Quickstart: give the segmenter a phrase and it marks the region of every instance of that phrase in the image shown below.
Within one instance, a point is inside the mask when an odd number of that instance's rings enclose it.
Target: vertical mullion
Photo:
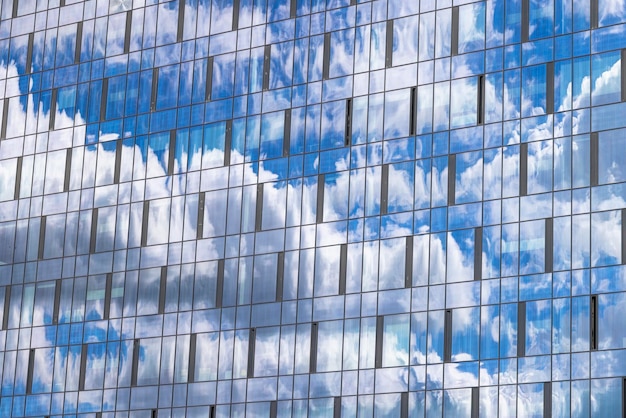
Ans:
[[[521,42],[527,42],[529,39],[529,0],[522,0],[521,19]]]
[[[546,218],[545,221],[545,272],[548,273],[552,272],[553,262],[553,218]]]
[[[55,117],[57,105],[57,90],[55,87],[53,90],[52,88],[51,96],[49,112],[49,123],[48,130],[53,131],[55,127]]]
[[[383,164],[381,171],[382,171],[381,176],[381,187],[380,210],[380,214],[383,215],[387,214],[388,210],[388,182],[389,164]]]
[[[324,213],[324,202],[325,180],[325,175],[323,174],[318,175],[317,192],[316,215],[316,223],[323,223]]]
[[[526,345],[526,302],[518,302],[518,318],[517,341],[517,357],[525,357]]]
[[[11,287],[10,285],[5,287],[4,303],[3,310],[2,330],[7,330],[8,328],[8,322],[10,310],[11,292]]]
[[[122,151],[122,147],[123,145],[122,140],[117,140],[116,143],[116,150],[114,166],[114,176],[113,180],[114,184],[118,184],[120,180],[121,164]]]
[[[219,259],[218,262],[217,283],[216,285],[215,308],[221,308],[223,303],[223,298],[224,276],[224,269],[225,263],[224,259]]]
[[[284,252],[279,252],[277,255],[277,268],[276,287],[276,291],[275,300],[278,302],[282,301],[284,282],[284,256],[285,256]]]
[[[545,93],[546,101],[546,113],[550,114],[554,113],[554,63],[549,61],[546,65],[546,95]]]
[[[147,245],[148,221],[149,217],[149,211],[150,201],[146,200],[143,204],[142,222],[141,239],[141,246],[144,247]]]
[[[47,218],[46,216],[42,216],[40,220],[39,240],[38,245],[38,259],[41,260],[44,258],[44,247],[45,243],[46,225]]]
[[[231,157],[232,139],[232,119],[226,120],[225,132],[224,155],[224,166],[229,166]]]
[[[322,76],[323,80],[329,79],[330,63],[330,57],[331,37],[331,33],[325,33],[324,36],[323,57]]]
[[[35,349],[30,348],[29,352],[29,356],[27,369],[26,392],[26,394],[31,394],[32,392],[33,375],[34,371],[34,363]]]
[[[479,387],[472,387],[471,390],[471,418],[479,418],[480,396]]]
[[[107,320],[110,316],[111,293],[112,291],[112,273],[108,273],[106,277],[105,289],[104,306],[103,319]]]
[[[193,383],[195,380],[195,370],[196,352],[197,334],[190,334],[189,354],[188,363],[188,383]]]
[[[151,95],[150,110],[151,112],[156,110],[156,105],[158,88],[159,70],[158,68],[154,68],[152,76]]]
[[[139,339],[135,339],[133,345],[133,356],[132,360],[131,379],[131,386],[137,386],[138,363],[140,350],[140,341]]]
[[[65,170],[63,186],[63,192],[68,192],[70,187],[71,173],[72,152],[72,148],[68,148],[66,151]]]
[[[130,51],[130,44],[132,28],[132,10],[130,10],[126,12],[125,32],[123,51],[124,54],[128,54]]]
[[[528,175],[527,172],[528,150],[528,143],[520,143],[520,153],[519,157],[520,161],[519,178],[519,196],[527,196],[527,179]]]
[[[344,146],[350,146],[352,141],[351,142],[352,134],[352,126],[353,106],[352,99],[346,99],[346,112],[345,129]]]
[[[270,76],[271,54],[271,45],[266,45],[264,50],[263,73],[263,81],[262,88],[264,91],[269,89],[270,85]]]
[[[74,63],[76,64],[80,62],[80,58],[82,50],[82,41],[83,27],[83,23],[82,21],[77,23],[76,42],[75,46]]]
[[[476,227],[474,230],[474,280],[481,280],[482,276],[482,242],[483,234],[482,227]]]
[[[598,349],[598,310],[597,295],[591,295],[590,300],[590,350],[594,351]]]
[[[410,91],[410,106],[409,129],[409,136],[414,136],[416,133],[416,123],[417,101],[417,87],[412,87]]]
[[[2,120],[2,124],[0,127],[0,139],[6,139],[7,124],[9,105],[9,100],[8,98],[4,98],[3,103]]]
[[[60,305],[61,291],[62,283],[61,279],[57,279],[55,282],[55,287],[54,300],[52,320],[52,324],[58,324],[59,311]]]
[[[256,205],[255,228],[255,232],[260,232],[262,229],[263,204],[264,192],[264,184],[260,182],[257,186]]]
[[[275,400],[270,402],[270,412],[269,417],[272,418],[277,418],[277,400],[276,402]]]
[[[382,368],[383,352],[383,343],[384,321],[384,316],[376,316],[376,328],[375,351],[375,368]]]
[[[456,170],[456,154],[450,154],[448,158],[448,205],[450,206],[455,205],[455,192]]]
[[[314,321],[311,325],[310,348],[310,356],[309,373],[317,373],[317,362],[318,340],[318,323]]]
[[[286,109],[284,112],[284,126],[283,141],[283,145],[282,156],[284,157],[289,155],[290,149],[290,143],[291,121],[291,109]]]
[[[621,212],[621,264],[626,264],[626,209],[622,209]]]
[[[184,21],[185,13],[185,0],[180,0],[179,3],[178,23],[177,30],[177,37],[176,42],[182,42],[183,38]]]
[[[26,67],[25,71],[26,75],[31,73],[32,61],[33,47],[34,37],[34,33],[30,32],[28,36],[27,56],[26,57]]]
[[[240,0],[233,0],[233,10],[232,29],[233,31],[238,29],[239,23],[239,18]]]
[[[14,200],[18,200],[20,195],[20,190],[22,173],[22,169],[23,157],[19,156],[17,159],[16,176],[15,181],[14,196]]]
[[[622,383],[622,417],[626,417],[626,378],[623,378]]]
[[[458,41],[459,19],[459,7],[455,5],[452,9],[451,32],[451,55],[454,56],[458,54]]]
[[[404,288],[412,288],[413,278],[412,274],[413,266],[413,253],[414,239],[412,235],[406,237],[405,244],[405,281]]]
[[[444,323],[444,362],[450,362],[452,355],[452,310],[448,308],[445,312]]]
[[[597,186],[599,183],[599,160],[598,162],[599,154],[599,136],[598,132],[592,132],[590,135],[590,182],[591,186]]]
[[[92,254],[96,252],[96,241],[97,235],[98,213],[98,208],[94,208],[92,211],[91,225],[90,236],[90,253]]]
[[[339,284],[338,295],[345,295],[346,291],[347,262],[347,244],[341,244],[340,249],[340,254],[339,277]]]
[[[249,330],[248,351],[247,378],[251,378],[254,377],[255,359],[256,332],[256,328],[252,328]]]
[[[108,78],[104,78],[102,81],[102,94],[100,100],[100,120],[102,121],[106,120],[107,101],[108,89]]]
[[[12,13],[12,18],[16,18],[18,16],[18,12],[19,0],[13,0]]]
[[[167,175],[172,176],[174,173],[175,158],[176,142],[176,129],[172,129],[170,132],[169,144],[168,155],[168,160]]]
[[[215,57],[211,56],[207,58],[207,63],[205,79],[205,98],[206,102],[211,100],[212,89],[213,67],[214,62],[214,58]]]
[[[202,239],[203,237],[204,209],[205,211],[205,192],[200,192],[198,197],[197,226],[197,230],[196,239]]]
[[[544,382],[543,387],[543,418],[552,418],[552,386],[551,382]]]
[[[621,93],[620,98],[622,102],[626,101],[626,49],[622,49],[620,52],[621,58],[621,77],[620,81]],[[592,0],[592,2],[596,2],[597,4],[597,0]]]
[[[591,29],[594,29],[598,27],[599,23],[599,15],[598,0],[590,0],[590,25]]]
[[[88,348],[87,344],[82,344],[81,351],[80,365],[79,378],[79,391],[81,391],[85,390],[85,380],[86,370],[87,356]]]
[[[392,18],[386,22],[386,34],[385,57],[385,64],[386,68],[391,68],[393,64],[392,57],[393,59],[393,36],[394,28],[393,26],[394,22]]]
[[[342,404],[340,396],[336,396],[334,397],[333,408],[333,418],[341,418],[341,404]]]
[[[292,19],[297,17],[297,0],[290,0],[290,18]]]
[[[162,265],[160,275],[159,297],[158,314],[163,314],[165,311],[166,294],[167,280],[167,267]]]
[[[480,125],[484,124],[485,116],[485,75],[481,75],[478,77],[477,96],[477,124]]]
[[[402,392],[401,394],[400,417],[403,418],[409,418],[409,393],[407,392]]]

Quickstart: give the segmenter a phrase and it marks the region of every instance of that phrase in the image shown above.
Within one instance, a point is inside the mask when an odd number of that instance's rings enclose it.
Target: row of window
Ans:
[[[502,45],[504,36],[507,42],[527,42],[577,30],[600,27],[625,22],[626,10],[608,9],[603,3],[596,0],[590,3],[590,16],[582,11],[573,11],[563,3],[557,6],[560,20],[555,19],[555,8],[553,3],[527,0],[514,5],[507,5],[505,14],[497,5],[491,6],[483,2],[460,6],[435,12],[418,15],[392,19],[380,25],[376,39],[388,38],[387,47],[400,49],[418,49],[404,46],[430,33],[437,33],[436,43],[420,42],[420,56],[440,56],[474,51],[490,46]],[[189,5],[181,0],[178,5],[164,4],[111,15],[108,24],[106,18],[97,18],[95,28],[90,30],[96,37],[94,44],[103,46],[102,51],[95,51],[96,55],[103,55],[105,43],[108,56],[140,49],[163,45],[209,35],[209,26],[215,42],[223,41],[224,36],[214,34],[239,28],[239,2],[213,13],[192,1]],[[293,38],[297,30],[298,37],[321,32],[327,19],[327,26],[334,28],[352,26],[378,20],[370,5],[360,4],[358,10],[353,7],[329,12],[326,17],[314,14],[312,23],[299,17],[296,25],[291,21],[270,23],[269,32],[281,33],[279,40]],[[296,0],[284,0],[292,3],[283,8],[274,4],[273,11],[279,10],[282,18],[295,18]],[[21,31],[34,25],[34,19],[20,20]],[[195,26],[204,16],[210,25],[199,25],[201,33],[195,34]],[[398,7],[403,14],[418,13],[410,7]],[[72,13],[83,17],[82,3],[79,8],[72,6]],[[191,11],[198,6],[199,13],[183,13],[187,5]],[[375,2],[375,11],[383,9],[384,2]],[[248,19],[254,14],[246,10],[242,15]],[[442,39],[444,33],[451,33],[451,39]],[[93,15],[95,10],[88,8],[86,15]],[[576,21],[576,28],[572,28],[572,13]],[[94,27],[94,22],[86,19],[87,25]],[[433,49],[437,44],[437,53],[425,51]],[[62,13],[62,22],[67,20],[66,13]],[[260,7],[255,4],[254,13],[258,13]],[[392,61],[389,57],[384,64],[389,66]],[[90,55],[92,48],[88,46],[85,52]],[[397,31],[392,28],[396,22],[399,27]],[[493,20],[486,25],[486,16]],[[163,22],[178,22],[175,26]],[[260,37],[256,29],[253,37]],[[72,33],[66,33],[66,37],[72,37]],[[262,12],[257,17],[266,17]],[[61,66],[70,62],[62,61]],[[5,13],[11,13],[9,7]],[[232,50],[231,44],[226,49]]]
[[[508,305],[361,318],[268,327],[96,343],[3,352],[3,395],[38,393],[222,380],[297,374],[311,374],[362,369],[389,369],[381,377],[379,391],[399,391],[407,383],[403,374],[390,368],[403,366],[434,365],[444,363],[442,381],[424,382],[425,367],[415,368],[411,388],[465,387],[497,383],[499,379],[504,383],[517,373],[520,384],[552,379],[551,352],[623,349],[624,331],[611,313],[624,301],[624,294],[572,298],[572,306],[563,306],[563,300],[522,302]],[[614,352],[598,351],[592,362],[609,361],[592,373],[598,378],[623,374],[624,367],[614,363],[623,357],[623,350]],[[336,388],[340,383],[330,378],[326,384]],[[489,360],[510,357],[514,361],[506,360]],[[573,356],[571,369],[577,368]]]

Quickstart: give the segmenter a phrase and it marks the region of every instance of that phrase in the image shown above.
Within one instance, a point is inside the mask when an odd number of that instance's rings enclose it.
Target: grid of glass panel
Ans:
[[[612,0],[173,0],[0,0],[0,416],[31,417],[401,417],[609,417],[623,410],[626,383],[626,5]]]

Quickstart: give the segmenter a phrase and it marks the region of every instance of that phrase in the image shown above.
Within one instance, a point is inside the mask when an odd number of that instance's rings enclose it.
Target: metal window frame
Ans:
[[[38,260],[42,260],[44,258],[45,242],[46,228],[47,218],[45,215],[40,218],[40,224],[38,242]]]
[[[590,330],[589,334],[590,344],[590,351],[594,351],[598,350],[598,324],[599,326],[598,317],[598,296],[594,294],[590,296]]]
[[[322,79],[325,80],[329,79],[330,65],[330,58],[331,38],[331,34],[332,33],[328,32],[324,34],[323,54],[322,73]]]
[[[202,239],[203,237],[204,212],[205,210],[205,192],[200,192],[198,196],[198,204],[196,228],[196,239]]]
[[[453,320],[452,316],[453,314],[452,309],[445,309],[444,320],[444,350],[443,359],[444,363],[451,362],[452,358],[452,320]]]
[[[264,183],[258,183],[257,186],[256,196],[255,227],[255,232],[262,232],[263,210],[264,188]]]
[[[130,44],[132,28],[132,10],[130,10],[126,12],[125,30],[125,36],[124,40],[123,53],[127,55],[130,51]]]
[[[528,143],[521,143],[520,146],[519,159],[520,163],[519,174],[519,196],[526,196],[528,188],[527,182],[528,176]]]
[[[255,361],[256,336],[256,328],[250,328],[249,332],[248,347],[248,355],[247,374],[246,378],[250,378],[254,377]]]
[[[545,221],[545,256],[544,255],[545,263],[545,273],[551,273],[553,269],[553,218],[546,218]]]
[[[325,174],[318,174],[317,190],[316,213],[316,223],[324,223],[324,205],[325,183]]]
[[[188,367],[188,383],[193,383],[195,380],[195,367],[196,357],[197,337],[197,333],[192,333],[190,336],[189,348]]]
[[[458,55],[458,45],[459,23],[459,6],[452,7],[451,26],[451,46],[450,44],[451,52],[451,56],[455,56]]]
[[[120,139],[116,141],[116,152],[114,166],[114,174],[113,183],[118,185],[120,181],[121,165],[122,149],[123,143],[121,139]]]
[[[450,154],[448,157],[448,191],[448,206],[455,206],[455,193],[456,171],[456,154]]]
[[[284,259],[285,255],[284,252],[278,252],[277,255],[277,265],[276,288],[276,292],[275,299],[277,302],[281,302],[283,298],[284,276]],[[223,270],[222,271],[222,282],[223,280]],[[223,269],[223,263],[221,268]]]
[[[599,183],[599,136],[598,132],[591,132],[590,137],[590,186],[597,186]]]
[[[385,51],[385,67],[390,69],[393,65],[393,44],[394,22],[393,18],[386,21],[386,28]]]
[[[82,46],[83,26],[83,22],[81,21],[77,23],[76,42],[75,46],[74,63],[76,64],[80,63],[80,58],[82,51]]]
[[[51,92],[50,104],[49,111],[49,121],[48,125],[49,131],[54,131],[55,127],[55,116],[57,108],[57,88],[53,88]]]
[[[108,87],[108,78],[104,78],[102,81],[102,90],[100,100],[100,120],[105,122],[106,118],[107,103]]]
[[[92,254],[96,252],[97,224],[98,226],[98,208],[93,208],[92,211],[91,225],[90,236],[89,253]]]
[[[517,341],[517,357],[526,357],[526,302],[522,301],[518,303],[518,318]]]
[[[71,173],[71,169],[72,157],[73,149],[71,148],[67,148],[66,153],[65,169],[63,187],[63,192],[69,192],[70,187]]]
[[[376,328],[375,351],[375,368],[382,368],[383,358],[383,349],[384,327],[384,316],[381,315],[376,317]]]
[[[482,280],[482,249],[483,231],[482,227],[476,227],[474,230],[474,280]]]
[[[388,186],[389,168],[389,164],[383,164],[381,167],[381,188],[380,195],[381,193],[380,200],[380,214],[385,216],[388,212]]]

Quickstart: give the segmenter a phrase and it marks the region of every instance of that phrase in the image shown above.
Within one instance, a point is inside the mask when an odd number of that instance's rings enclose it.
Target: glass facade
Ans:
[[[613,0],[0,0],[0,417],[334,417],[608,417],[623,413],[626,382],[626,5]]]

